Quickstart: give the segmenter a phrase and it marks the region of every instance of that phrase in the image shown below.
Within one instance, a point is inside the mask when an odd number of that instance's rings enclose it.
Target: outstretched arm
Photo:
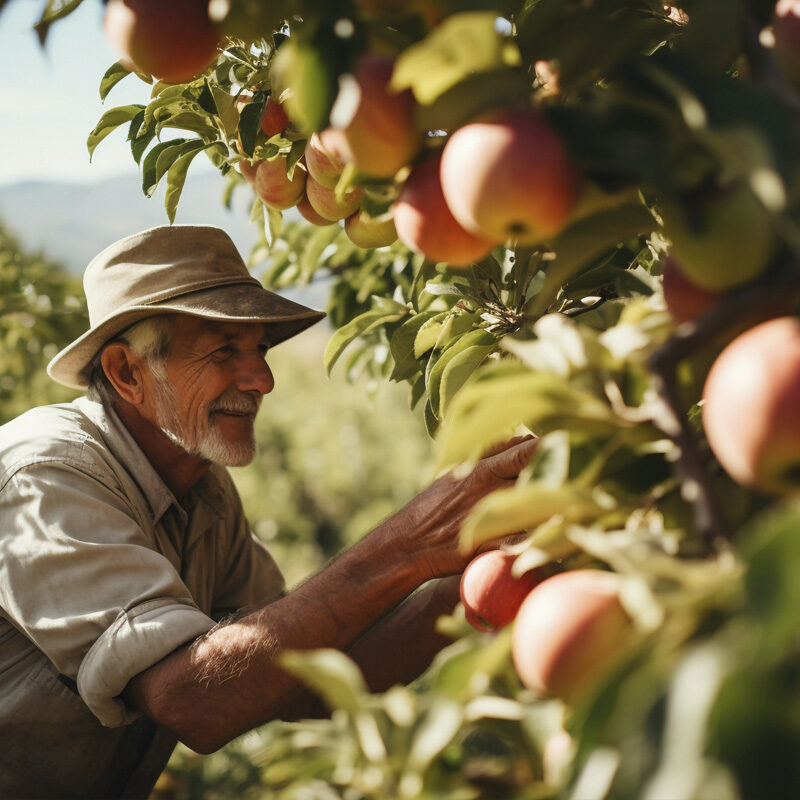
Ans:
[[[197,752],[212,752],[243,732],[281,715],[296,716],[290,707],[302,692],[297,681],[277,665],[280,652],[328,647],[348,651],[357,640],[422,584],[432,579],[460,573],[473,554],[458,550],[458,534],[461,524],[475,503],[493,490],[509,485],[530,459],[536,444],[534,439],[517,439],[490,457],[482,459],[469,475],[458,479],[449,474],[439,479],[400,511],[323,570],[287,596],[183,646],[134,678],[124,692],[128,701]],[[409,649],[401,655],[411,664],[425,662],[428,654]],[[395,678],[375,662],[376,686]],[[355,649],[365,659],[372,659],[369,635]],[[381,643],[381,634],[375,633],[375,644]]]

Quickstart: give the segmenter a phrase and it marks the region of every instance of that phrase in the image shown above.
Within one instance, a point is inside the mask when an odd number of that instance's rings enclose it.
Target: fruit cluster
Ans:
[[[619,582],[615,574],[593,569],[578,569],[555,574],[549,567],[534,568],[516,577],[513,573],[514,555],[501,550],[493,550],[481,554],[470,562],[461,578],[461,598],[468,622],[480,631],[498,630],[514,622],[512,651],[514,664],[522,684],[541,695],[552,695],[571,702],[588,690],[601,675],[612,666],[632,638],[633,626],[619,599]]]

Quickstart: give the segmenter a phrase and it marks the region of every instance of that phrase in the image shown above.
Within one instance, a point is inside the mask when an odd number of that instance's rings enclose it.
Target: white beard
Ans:
[[[254,433],[253,420],[261,402],[250,395],[237,392],[228,396],[223,395],[208,408],[207,426],[202,430],[193,429],[183,423],[178,414],[174,389],[165,376],[154,374],[156,423],[164,434],[187,453],[224,466],[243,466],[252,462],[255,456],[257,447]],[[252,413],[249,435],[246,441],[234,443],[225,438],[216,423],[215,412],[221,409]]]

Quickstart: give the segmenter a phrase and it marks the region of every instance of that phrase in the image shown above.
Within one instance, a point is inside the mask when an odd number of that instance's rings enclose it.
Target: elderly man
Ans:
[[[467,478],[444,477],[319,573],[288,594],[274,561],[250,534],[238,496],[223,465],[244,465],[255,456],[254,417],[274,381],[265,359],[268,349],[319,321],[324,315],[268,292],[248,272],[227,234],[210,227],[176,226],[151,229],[112,244],[89,264],[84,281],[92,328],[55,357],[47,369],[55,381],[89,391],[74,403],[33,409],[0,430],[0,797],[147,797],[178,739],[206,754],[245,731],[275,718],[294,719],[318,713],[315,699],[277,665],[282,650],[332,647],[346,651],[360,664],[374,691],[417,676],[444,643],[433,629],[436,617],[455,606],[459,573],[469,558],[457,549],[458,526],[473,504],[488,492],[513,480],[532,454],[532,441],[515,441],[484,459]]]

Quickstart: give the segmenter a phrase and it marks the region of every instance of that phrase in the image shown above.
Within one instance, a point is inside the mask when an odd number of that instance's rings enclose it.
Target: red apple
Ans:
[[[322,144],[319,134],[314,133],[307,142],[304,155],[309,175],[325,188],[334,189],[344,168],[344,163],[328,152]]]
[[[263,112],[260,124],[262,131],[269,137],[282,132],[288,126],[290,122],[289,118],[281,105],[269,97]]]
[[[800,482],[800,319],[792,316],[773,319],[755,326],[735,338],[716,359],[707,377],[703,392],[702,421],[709,445],[722,466],[738,483],[773,493],[796,490]]]
[[[303,197],[297,205],[297,209],[306,220],[312,224],[319,226],[327,226],[335,223],[318,214],[311,205],[307,195],[304,195]]]
[[[363,209],[359,209],[345,220],[345,232],[349,239],[359,247],[366,249],[371,248],[384,247],[392,244],[398,238],[393,218],[390,217],[386,219],[374,218],[367,214]]]
[[[512,656],[519,678],[525,686],[541,694],[553,695],[572,702],[589,688],[594,681],[613,664],[632,633],[632,622],[620,603],[618,578],[614,574],[597,570],[575,570],[550,577],[533,589],[521,605],[514,624],[512,643]]]
[[[306,182],[306,173],[300,164],[296,165],[291,180],[287,175],[287,157],[278,155],[275,159],[259,161],[256,173],[254,187],[257,194],[267,205],[275,209],[282,210],[295,206],[301,199],[305,190]]]
[[[440,180],[440,156],[436,155],[415,165],[405,182],[399,197],[393,207],[395,224],[399,238],[407,247],[433,261],[446,262],[453,266],[465,266],[480,260],[488,254],[496,242],[482,236],[477,236],[464,229],[456,220],[445,201]]]
[[[513,621],[523,601],[530,591],[542,581],[544,577],[541,570],[531,570],[518,577],[512,576],[512,569],[516,556],[501,550],[492,550],[479,555],[470,562],[463,573],[460,584],[461,601],[465,609],[467,621],[479,631],[499,630]]]
[[[662,288],[667,308],[677,323],[692,321],[703,315],[719,302],[722,293],[708,290],[698,286],[688,279],[681,270],[680,265],[674,257],[670,255],[664,262]]]
[[[336,158],[347,163],[353,163],[366,174],[380,178],[392,178],[398,170],[412,161],[421,147],[422,137],[415,125],[413,97],[409,91],[394,93],[388,86],[394,66],[393,58],[374,54],[365,54],[359,58],[354,75],[359,91],[358,101],[348,122],[337,128],[331,127],[322,132],[320,138],[325,149]]]
[[[775,41],[775,51],[776,57],[781,66],[792,81],[800,85],[800,0],[777,0],[772,21]]]
[[[441,167],[441,180],[446,202],[459,224],[473,233],[495,241],[516,241],[521,244],[532,244],[557,233],[569,219],[579,197],[581,179],[562,142],[538,113],[530,109],[509,109],[490,114],[456,130],[445,145]]]
[[[309,202],[315,211],[322,217],[332,222],[344,219],[354,213],[359,206],[363,197],[364,191],[359,187],[349,188],[341,198],[337,198],[335,191],[324,187],[309,175],[306,186],[306,191]]]
[[[242,175],[250,184],[254,183],[257,170],[260,163],[259,161],[253,162],[246,156],[243,156],[238,163],[239,170]]]
[[[221,37],[220,31],[208,16],[208,0],[109,0],[105,10],[104,29],[110,42],[121,55],[127,65],[136,65],[138,71],[151,74],[158,79],[170,83],[180,83],[189,81],[204,71],[216,56]]]

